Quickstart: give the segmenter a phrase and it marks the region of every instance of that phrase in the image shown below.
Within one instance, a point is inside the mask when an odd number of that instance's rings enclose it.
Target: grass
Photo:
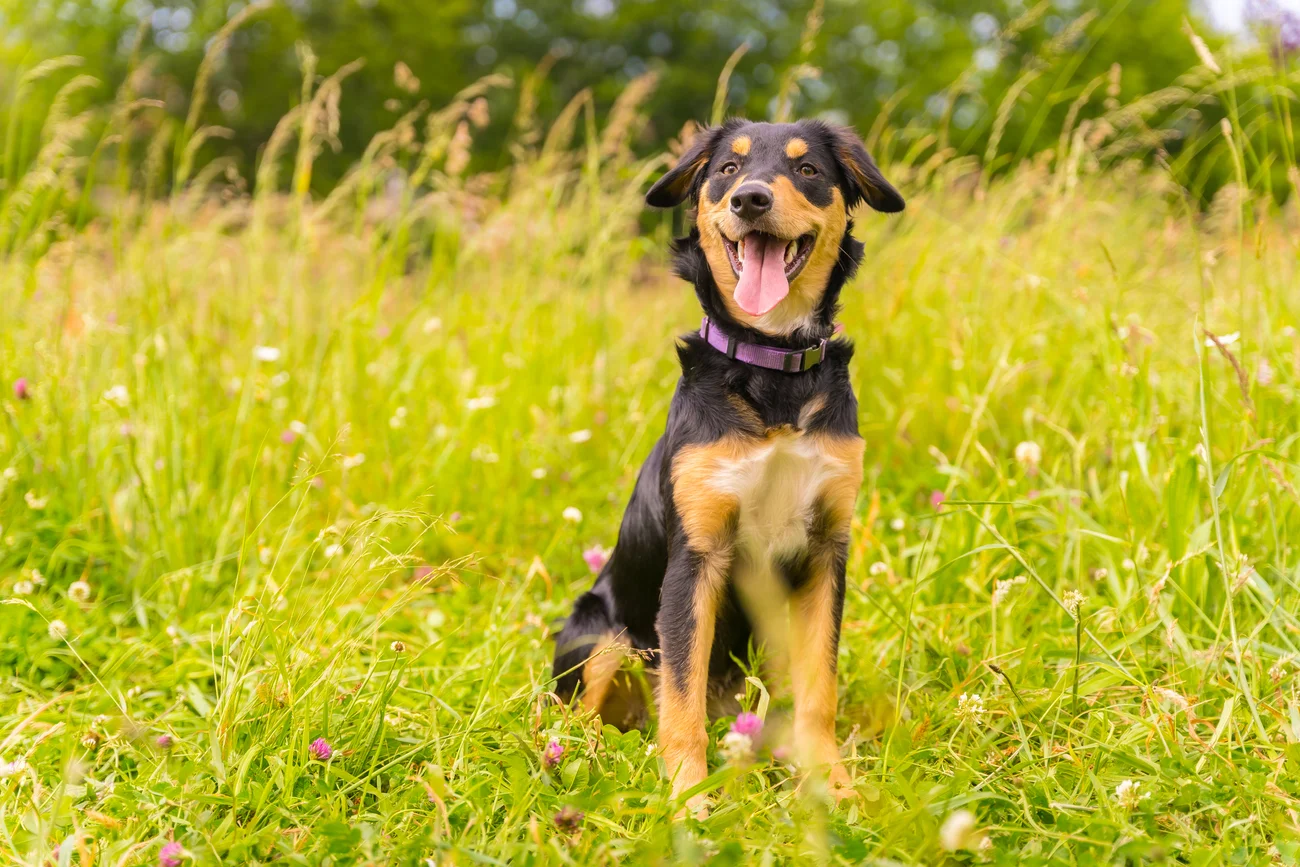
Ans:
[[[672,341],[698,321],[690,291],[666,273],[667,218],[641,228],[640,191],[658,166],[627,155],[635,98],[599,126],[581,101],[548,132],[525,133],[506,177],[464,179],[456,169],[478,93],[378,140],[337,196],[308,198],[312,149],[329,135],[328,80],[287,121],[278,148],[299,139],[289,195],[277,193],[272,146],[250,194],[213,183],[216,171],[164,198],[118,195],[95,217],[57,225],[73,151],[53,148],[5,201],[0,456],[0,861],[30,864],[153,864],[172,839],[197,863],[969,863],[1295,863],[1300,854],[1300,587],[1298,580],[1300,213],[1238,191],[1193,214],[1167,171],[1121,160],[1098,164],[1086,136],[1062,136],[1063,154],[971,184],[968,163],[892,163],[911,200],[902,218],[859,215],[867,263],[843,297],[868,463],[854,524],[840,673],[839,731],[858,797],[833,809],[766,751],[753,765],[713,759],[710,816],[678,823],[648,733],[620,733],[548,700],[549,628],[591,579],[582,551],[612,542],[639,463],[660,431],[677,371]],[[1244,175],[1268,159],[1236,146]],[[747,687],[746,707],[767,706],[758,680]],[[383,182],[399,164],[410,172],[395,192]],[[550,740],[564,747],[554,768],[542,760]],[[311,752],[317,737],[333,746],[327,762]]]

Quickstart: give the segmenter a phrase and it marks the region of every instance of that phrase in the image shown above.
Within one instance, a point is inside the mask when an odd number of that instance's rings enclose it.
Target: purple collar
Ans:
[[[815,345],[804,349],[794,350],[781,349],[764,345],[738,341],[722,332],[705,316],[699,334],[710,346],[732,358],[754,366],[790,373],[806,371],[823,361],[828,340],[824,338]]]

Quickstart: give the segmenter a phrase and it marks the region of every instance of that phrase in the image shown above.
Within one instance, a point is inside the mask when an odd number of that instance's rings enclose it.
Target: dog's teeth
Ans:
[[[795,241],[791,241],[786,250],[785,255],[785,262],[788,266],[794,259],[798,250],[798,242],[796,239]]]
[[[737,243],[737,253],[738,261],[743,265],[745,254],[745,242],[743,238]]]

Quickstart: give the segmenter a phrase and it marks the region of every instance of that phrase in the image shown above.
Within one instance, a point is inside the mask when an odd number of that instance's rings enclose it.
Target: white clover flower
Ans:
[[[12,760],[0,760],[0,778],[7,778],[15,776],[24,772],[28,767],[28,763],[26,757],[20,756]]]
[[[31,580],[36,586],[44,586],[47,584],[47,580],[43,574],[39,569],[31,568],[28,573]]]
[[[578,444],[588,442],[592,437],[592,432],[588,429],[579,429],[569,434],[568,439],[573,443]]]
[[[62,619],[56,619],[49,622],[47,630],[49,637],[56,641],[62,641],[67,638],[69,631],[67,624]]]
[[[35,585],[29,580],[20,580],[13,585],[13,593],[18,596],[24,596],[31,595],[35,590]]]
[[[430,334],[441,330],[443,323],[440,317],[432,316],[425,320],[422,326],[422,331],[426,334]]]
[[[878,576],[887,573],[889,568],[885,562],[881,561],[876,561],[868,568],[869,575],[874,576]]]
[[[540,480],[546,478],[547,474],[547,470],[542,467],[536,467],[531,472],[531,476],[533,479]]]
[[[1273,384],[1275,380],[1275,374],[1274,369],[1267,359],[1261,359],[1258,364],[1256,374],[1256,383],[1262,387],[1267,387]]]
[[[34,511],[41,511],[48,505],[48,496],[44,497],[38,496],[34,491],[30,490],[24,494],[24,499],[28,507]]]
[[[976,834],[976,817],[969,810],[959,809],[948,815],[941,826],[939,833],[940,844],[946,851],[955,852],[979,847],[982,842],[982,835]]]
[[[265,345],[254,346],[253,355],[256,360],[261,362],[272,363],[278,361],[281,357],[281,351],[279,348]]]
[[[1163,687],[1154,687],[1153,690],[1160,700],[1170,703],[1178,710],[1185,712],[1189,711],[1191,707],[1190,701],[1174,690]]]
[[[364,453],[359,453],[349,456],[343,456],[341,462],[343,469],[353,469],[363,464],[366,458]]]
[[[1121,568],[1126,572],[1130,572],[1135,571],[1136,565],[1133,559],[1129,558],[1124,558],[1121,564]]]
[[[129,405],[130,401],[130,395],[126,386],[118,384],[113,386],[104,392],[102,396],[107,403],[123,408]]]
[[[889,525],[891,530],[895,532],[903,532],[906,527],[906,523],[904,519],[900,517],[892,519]]]
[[[297,435],[302,436],[306,434],[308,429],[304,422],[298,420],[294,420],[289,423],[288,428]]]
[[[341,544],[335,543],[327,546],[324,550],[324,555],[328,558],[332,558],[342,553],[343,547]]]
[[[390,428],[397,429],[404,427],[408,412],[405,406],[398,406],[389,421]]]
[[[90,600],[92,593],[92,589],[89,583],[83,580],[78,580],[69,585],[67,592],[68,597],[73,601],[79,603],[84,603]]]
[[[1117,786],[1115,795],[1116,801],[1121,808],[1131,811],[1139,807],[1142,801],[1150,797],[1150,793],[1141,793],[1139,789],[1141,785],[1141,781],[1124,780]]]
[[[1229,346],[1237,342],[1240,337],[1240,332],[1233,332],[1218,337],[1218,343],[1225,347]],[[1216,346],[1214,339],[1206,338],[1203,345],[1207,348],[1215,348]]]
[[[977,725],[981,720],[985,712],[984,704],[981,696],[977,694],[969,694],[964,693],[959,697],[955,715],[959,723],[971,725]]]
[[[992,594],[992,605],[996,607],[1000,606],[1007,598],[1014,584],[1013,579],[997,579]]]
[[[1079,619],[1081,607],[1086,603],[1087,597],[1077,590],[1071,589],[1065,593],[1063,600],[1063,604],[1070,616],[1076,620]]]
[[[1014,452],[1015,460],[1027,469],[1036,470],[1041,461],[1042,457],[1041,447],[1036,442],[1028,441],[1023,441],[1016,445]]]
[[[496,397],[489,395],[485,395],[479,397],[468,399],[465,404],[467,410],[474,411],[490,408],[496,405]]]
[[[472,460],[484,463],[493,464],[500,462],[500,455],[484,444],[478,444],[472,451],[470,456]]]
[[[754,746],[752,738],[748,735],[732,731],[722,737],[719,750],[727,761],[733,763],[744,763],[750,761],[754,754]]]
[[[580,523],[583,518],[582,512],[575,507],[570,506],[565,508],[562,513],[562,516],[564,520],[574,523]]]

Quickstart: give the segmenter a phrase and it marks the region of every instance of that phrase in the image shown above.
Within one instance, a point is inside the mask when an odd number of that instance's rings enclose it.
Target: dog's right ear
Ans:
[[[689,146],[676,165],[658,180],[646,194],[646,201],[650,206],[660,208],[671,208],[680,204],[696,190],[696,182],[711,160],[722,130],[720,127],[698,129]]]

